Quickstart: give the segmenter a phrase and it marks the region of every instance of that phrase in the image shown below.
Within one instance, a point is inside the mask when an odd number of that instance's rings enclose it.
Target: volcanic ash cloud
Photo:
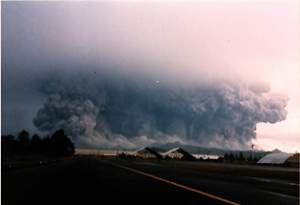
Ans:
[[[233,148],[247,147],[256,134],[256,124],[260,122],[269,123],[275,123],[286,119],[287,113],[285,109],[288,100],[286,96],[270,93],[269,88],[259,84],[252,86],[242,82],[220,81],[213,83],[204,83],[197,85],[182,86],[168,84],[155,80],[133,81],[129,79],[113,79],[99,78],[91,80],[77,77],[70,80],[60,79],[45,81],[39,90],[46,96],[46,100],[32,121],[39,130],[51,133],[57,129],[62,128],[71,136],[77,146],[114,148],[118,147],[131,148],[154,144],[172,143],[176,142],[184,144]]]

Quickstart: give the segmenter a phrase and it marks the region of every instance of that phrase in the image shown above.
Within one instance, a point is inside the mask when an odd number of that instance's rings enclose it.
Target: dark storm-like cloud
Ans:
[[[284,62],[290,62],[281,58],[277,58],[276,52],[282,57],[282,46],[274,47],[278,42],[277,38],[266,44],[255,31],[262,28],[268,28],[262,32],[269,35],[277,33],[278,39],[282,39],[282,33],[272,30],[255,20],[253,29],[242,29],[245,23],[231,13],[240,7],[233,7],[220,13],[218,7],[187,5],[187,12],[177,15],[182,10],[181,6],[161,4],[146,5],[125,3],[95,2],[78,3],[74,2],[3,2],[1,15],[2,19],[2,63],[2,134],[15,133],[22,129],[27,129],[31,132],[41,131],[50,133],[59,128],[64,128],[78,146],[97,147],[134,147],[156,143],[178,142],[186,144],[229,147],[238,146],[246,146],[255,136],[255,129],[258,122],[275,123],[285,119],[287,113],[285,109],[287,100],[285,96],[272,94],[269,87],[256,82],[257,77],[271,83],[270,79],[265,78],[269,72],[263,72],[264,59],[280,59]],[[228,11],[232,24],[228,26],[223,17]],[[269,67],[283,64],[275,60],[270,62]],[[238,80],[207,80],[221,77]],[[282,19],[280,15],[275,18],[270,12],[270,20]],[[206,11],[215,11],[220,14],[218,19],[213,13]],[[254,20],[253,16],[245,15],[245,19]],[[242,69],[247,66],[255,69]],[[245,38],[236,38],[237,34]],[[245,83],[241,78],[252,84]],[[262,11],[261,16],[267,16]]]
[[[269,93],[269,88],[262,84],[250,85],[245,83],[226,80],[202,83],[197,85],[182,86],[168,83],[155,79],[147,78],[136,80],[126,77],[116,77],[91,73],[92,74],[64,77],[53,77],[43,83],[39,90],[47,96],[47,100],[39,110],[33,122],[40,131],[51,132],[62,127],[71,136],[78,146],[101,147],[126,147],[130,148],[157,143],[180,142],[180,143],[217,146],[234,146],[245,147],[256,135],[256,126],[258,122],[273,123],[284,120],[287,114],[285,108],[287,104],[287,96]]]

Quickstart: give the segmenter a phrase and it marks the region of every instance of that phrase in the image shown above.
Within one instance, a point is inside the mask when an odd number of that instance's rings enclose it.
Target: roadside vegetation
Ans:
[[[243,163],[256,163],[261,157],[255,155],[249,154],[247,155],[249,156],[243,156],[245,155],[241,152],[237,153],[225,153],[223,158],[222,159],[223,162],[227,162],[234,163],[232,162]]]
[[[32,156],[58,157],[66,157],[71,156],[75,153],[75,148],[73,143],[68,136],[66,136],[63,129],[55,131],[52,136],[46,136],[42,137],[36,134],[32,136],[25,130],[23,130],[19,133],[17,137],[10,135],[2,136],[1,141],[2,158],[9,158],[19,156],[25,157]]]

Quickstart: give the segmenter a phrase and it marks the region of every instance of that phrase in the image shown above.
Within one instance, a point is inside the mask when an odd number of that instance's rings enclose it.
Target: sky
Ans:
[[[225,1],[147,2],[118,1],[82,2],[2,2],[1,20],[2,28],[1,50],[2,54],[1,68],[2,72],[2,134],[15,133],[24,128],[36,133],[40,129],[33,121],[39,111],[47,101],[47,96],[36,88],[54,71],[60,76],[83,72],[106,72],[102,67],[121,75],[125,73],[133,79],[151,75],[155,82],[163,83],[171,81],[180,84],[195,85],[211,79],[215,82],[219,82],[223,79],[251,84],[263,84],[270,89],[270,92],[288,96],[286,119],[275,123],[257,122],[256,137],[250,140],[259,149],[271,150],[276,148],[291,152],[300,151],[300,94],[298,90],[300,86],[300,1],[229,1]]]

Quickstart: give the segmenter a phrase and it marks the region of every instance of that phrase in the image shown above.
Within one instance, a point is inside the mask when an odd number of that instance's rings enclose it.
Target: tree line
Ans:
[[[225,153],[224,157],[223,158],[224,161],[235,162],[233,161],[246,162],[256,162],[260,159],[259,158],[258,156],[254,156],[251,154],[247,156],[244,156],[242,152],[238,153],[234,153],[236,154],[230,153]]]
[[[41,155],[53,157],[60,157],[71,156],[75,153],[75,148],[73,143],[67,135],[66,136],[63,129],[60,129],[54,132],[52,136],[40,137],[37,133],[30,137],[30,133],[23,129],[17,136],[10,135],[2,136],[1,141],[2,154],[5,156],[18,155]]]

